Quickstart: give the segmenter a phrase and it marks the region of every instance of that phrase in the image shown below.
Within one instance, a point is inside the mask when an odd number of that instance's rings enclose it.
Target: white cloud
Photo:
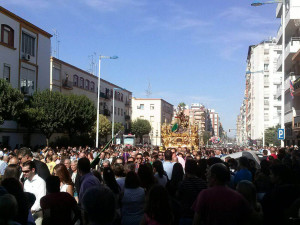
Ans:
[[[84,3],[88,6],[97,10],[102,11],[109,11],[111,12],[119,10],[120,8],[127,7],[137,7],[143,5],[142,1],[132,0],[84,0]]]
[[[248,8],[236,7],[230,7],[223,12],[219,14],[220,15],[216,17],[219,19],[224,19],[232,22],[235,21],[239,21],[240,26],[241,25],[250,26],[260,26],[265,25],[276,24],[276,19],[274,18],[267,18],[260,15],[255,11]]]

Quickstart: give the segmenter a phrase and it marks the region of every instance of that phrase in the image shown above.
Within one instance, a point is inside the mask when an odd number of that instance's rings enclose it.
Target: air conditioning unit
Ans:
[[[29,61],[31,56],[29,55],[31,54],[26,54],[25,52],[22,56],[22,60],[23,59],[27,61]]]

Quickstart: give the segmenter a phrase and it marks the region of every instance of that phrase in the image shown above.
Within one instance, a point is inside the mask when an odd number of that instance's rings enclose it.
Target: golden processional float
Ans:
[[[186,147],[189,149],[197,149],[199,148],[198,125],[196,124],[191,124],[189,121],[189,116],[185,115],[184,112],[183,107],[182,109],[179,105],[178,108],[175,118],[172,122],[171,124],[164,123],[161,128],[161,130],[162,144],[165,149],[170,148]]]

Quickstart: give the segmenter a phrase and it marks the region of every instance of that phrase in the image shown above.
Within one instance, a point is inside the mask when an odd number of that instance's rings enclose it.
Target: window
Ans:
[[[144,116],[140,116],[140,119],[144,119]]]
[[[111,88],[110,93],[110,98],[113,98],[113,90]]]
[[[10,47],[14,47],[14,31],[10,26],[3,24],[1,26],[1,42],[6,44]]]
[[[59,81],[60,79],[60,69],[58,69],[54,67],[53,70],[53,74],[52,79],[55,80]]]
[[[123,109],[121,109],[121,116],[123,116]]]
[[[269,64],[264,64],[264,70],[267,71],[269,70]]]
[[[7,80],[6,81],[10,82],[10,77],[11,69],[9,65],[8,64],[4,64],[3,79]]]
[[[32,95],[33,94],[35,90],[36,72],[33,70],[22,67],[21,70],[21,80],[20,84],[21,88],[21,92],[24,94]]]
[[[118,108],[118,115],[120,115],[120,108]]]
[[[73,85],[77,87],[78,87],[78,76],[77,75],[73,75]]]
[[[90,87],[90,90],[94,92],[95,88],[95,84],[92,80]]]
[[[150,110],[154,110],[154,104],[150,104]]]
[[[121,92],[121,100],[123,103],[123,94]]]
[[[120,100],[120,92],[118,92],[117,96],[117,100],[121,101]]]
[[[80,77],[79,83],[79,87],[82,88],[84,88],[84,78]]]
[[[139,108],[142,110],[144,110],[144,104],[140,104]]]
[[[32,56],[35,56],[35,38],[28,34],[24,32],[22,32],[22,52],[26,54],[28,54]]]
[[[88,90],[90,89],[90,81],[89,80],[85,80],[85,89]]]

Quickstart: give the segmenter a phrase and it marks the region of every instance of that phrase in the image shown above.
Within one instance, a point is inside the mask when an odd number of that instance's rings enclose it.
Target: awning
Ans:
[[[300,61],[300,49],[299,49],[292,58],[292,61]]]

